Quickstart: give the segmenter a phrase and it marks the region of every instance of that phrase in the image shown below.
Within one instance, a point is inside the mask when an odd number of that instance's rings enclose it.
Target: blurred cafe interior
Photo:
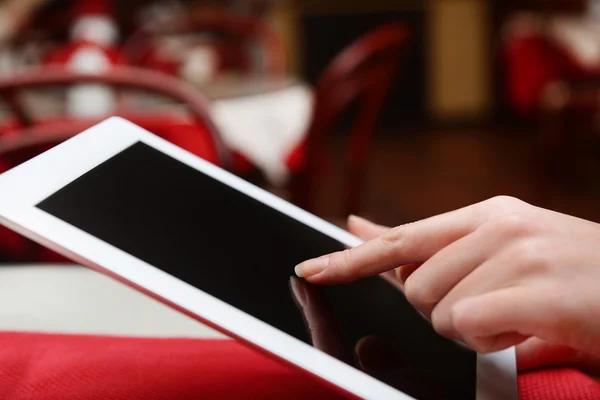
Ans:
[[[0,125],[0,162],[4,171],[111,115],[121,115],[180,146],[339,225],[350,212],[387,224],[399,224],[447,211],[501,194],[516,196],[539,205],[598,221],[597,146],[594,139],[600,128],[596,89],[600,80],[600,2],[593,0],[537,0],[496,2],[476,0],[372,0],[368,1],[258,0],[128,0],[3,0],[0,5],[0,91],[3,103]],[[39,261],[47,257],[20,250],[17,238],[0,241],[0,254],[8,261]],[[95,75],[93,83],[83,77]]]
[[[541,206],[600,222],[600,115],[600,0],[0,0],[0,173],[14,167],[111,116],[122,116],[163,138],[341,227],[349,214],[357,214],[386,225],[397,225],[428,217],[500,195],[511,195]],[[0,287],[0,300],[14,307],[0,315],[29,315],[31,319],[0,317],[0,329],[84,332],[123,334],[126,317],[111,327],[75,317],[87,307],[96,307],[97,317],[116,309],[136,315],[132,334],[173,334],[177,323],[150,324],[159,311],[139,312],[136,305],[110,304],[92,299],[101,285],[76,271],[49,267],[71,262],[15,233],[0,227]],[[60,288],[76,281],[77,293],[63,289],[61,302],[47,300],[43,317],[32,294],[58,299],[47,284],[56,278]],[[69,328],[60,328],[45,317],[52,312]],[[18,270],[20,265],[31,266],[25,280]],[[84,292],[91,294],[85,300],[69,301]],[[185,321],[182,331],[197,329]]]

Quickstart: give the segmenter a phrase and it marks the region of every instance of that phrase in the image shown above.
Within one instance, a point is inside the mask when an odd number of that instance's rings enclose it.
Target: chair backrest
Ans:
[[[368,152],[374,131],[403,52],[408,43],[409,31],[404,23],[391,23],[371,31],[342,51],[324,71],[316,86],[316,99],[312,122],[306,140],[304,166],[295,183],[294,195],[295,201],[304,208],[314,212],[314,198],[323,158],[326,153],[327,139],[342,114],[350,105],[357,103],[359,107],[350,132],[345,161],[346,184],[344,190],[344,205],[346,213],[354,213],[358,211],[359,190],[366,165]]]
[[[153,37],[165,35],[178,35],[194,33],[200,33],[213,34],[242,45],[246,49],[237,49],[244,52],[241,57],[248,62],[241,67],[246,70],[251,69],[253,66],[249,59],[251,55],[249,50],[251,45],[256,46],[259,51],[261,59],[261,72],[270,76],[279,76],[285,74],[287,66],[285,46],[277,33],[267,19],[248,15],[242,15],[219,9],[198,9],[193,11],[181,21],[163,26],[155,26],[144,28],[134,35],[124,46],[124,54],[134,63],[144,56],[145,52],[149,50],[148,46],[143,44],[147,36]]]
[[[19,95],[21,90],[59,86],[93,83],[106,85],[117,88],[124,88],[161,95],[186,105],[196,125],[201,126],[209,135],[218,157],[219,164],[227,168],[231,166],[232,156],[223,142],[218,130],[213,123],[209,113],[209,102],[196,90],[174,78],[156,72],[126,67],[117,67],[104,74],[77,74],[61,68],[38,68],[0,79],[0,95],[14,112],[19,122],[18,127],[23,135],[29,134],[50,129],[56,138],[75,134],[99,121],[81,120],[63,121],[59,124],[54,124],[49,128],[44,127],[44,121],[36,122],[22,103]],[[141,114],[137,114],[134,122],[145,122]],[[120,115],[128,117],[119,112],[110,115]],[[145,119],[157,119],[150,115]]]

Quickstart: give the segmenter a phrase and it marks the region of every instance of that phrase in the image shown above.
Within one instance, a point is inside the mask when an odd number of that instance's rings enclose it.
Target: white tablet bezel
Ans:
[[[349,246],[355,246],[361,243],[358,238],[207,162],[125,120],[114,117],[96,126],[0,176],[0,222],[28,237],[89,267],[111,276],[203,322],[264,352],[310,373],[339,389],[359,398],[376,399],[410,399],[410,397],[356,369],[184,282],[37,208],[36,205],[79,177],[137,142],[142,142],[307,225]],[[478,356],[477,400],[509,400],[518,398],[515,353],[513,348],[499,353]]]

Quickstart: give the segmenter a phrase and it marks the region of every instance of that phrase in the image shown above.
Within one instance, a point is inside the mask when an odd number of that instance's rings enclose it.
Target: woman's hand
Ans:
[[[316,284],[331,284],[342,283],[395,270],[408,300],[431,320],[435,329],[441,334],[464,342],[481,353],[498,351],[534,338],[539,344],[524,343],[526,360],[529,352],[553,345],[566,346],[576,353],[600,355],[600,225],[535,207],[514,198],[498,197],[459,210],[414,223],[390,229],[374,225],[357,218],[350,219],[350,231],[368,241],[359,247],[304,262],[296,267],[297,274]]]

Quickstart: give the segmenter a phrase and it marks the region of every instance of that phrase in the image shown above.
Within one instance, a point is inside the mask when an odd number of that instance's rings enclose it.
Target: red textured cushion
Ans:
[[[519,388],[521,400],[595,400],[600,399],[600,383],[579,371],[565,368],[566,369],[552,369],[536,371],[520,375],[519,380]]]
[[[195,399],[203,398],[216,399],[341,399],[346,398],[313,378],[264,356],[235,341],[227,340],[152,339],[9,333],[0,333],[0,391],[2,400],[16,400],[43,399],[47,400],[104,399],[122,400]],[[588,400],[600,398],[600,384],[582,373],[572,369],[554,369],[530,372],[519,376],[520,400]]]
[[[0,334],[0,397],[5,400],[25,400],[34,399],[57,400],[97,400],[222,399],[332,399],[343,398],[314,379],[276,362],[231,340],[139,339],[100,337],[22,334],[6,334]]]

